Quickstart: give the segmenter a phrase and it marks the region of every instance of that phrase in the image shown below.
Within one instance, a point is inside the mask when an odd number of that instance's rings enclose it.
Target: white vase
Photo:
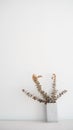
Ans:
[[[57,108],[57,103],[47,103],[46,107],[47,111],[46,109],[47,113],[46,112],[47,115],[47,122],[57,122],[58,121]]]

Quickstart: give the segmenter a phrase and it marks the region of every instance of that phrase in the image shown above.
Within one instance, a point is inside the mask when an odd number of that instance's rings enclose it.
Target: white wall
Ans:
[[[45,118],[45,109],[43,104],[39,104],[38,102],[35,102],[23,94],[21,90],[22,88],[26,88],[27,89],[33,93],[37,93],[33,83],[31,76],[33,73],[45,75],[47,74],[48,75],[54,72],[56,73],[57,77],[57,85],[58,89],[64,89],[64,88],[68,90],[68,93],[64,96],[58,100],[58,109],[59,119],[69,119],[73,118],[73,100],[72,102],[73,96],[73,46],[72,48],[73,40],[73,1],[71,0],[67,1],[63,0],[17,0],[11,1],[8,0],[4,1],[0,0],[0,119],[10,119],[37,120],[44,120]]]

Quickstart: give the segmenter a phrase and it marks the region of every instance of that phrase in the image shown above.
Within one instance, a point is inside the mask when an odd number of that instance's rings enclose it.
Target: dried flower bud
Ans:
[[[37,77],[34,73],[32,76],[33,81],[36,81],[37,79]]]
[[[23,92],[26,90],[22,89],[22,93]]]

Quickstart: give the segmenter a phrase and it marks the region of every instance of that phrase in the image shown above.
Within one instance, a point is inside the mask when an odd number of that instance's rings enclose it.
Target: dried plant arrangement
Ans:
[[[57,99],[59,98],[67,92],[67,90],[63,90],[63,91],[58,93],[58,90],[56,88],[56,74],[52,74],[52,79],[51,77],[52,81],[52,90],[51,94],[46,93],[43,89],[42,91],[42,86],[39,81],[39,78],[43,77],[40,75],[36,76],[38,75],[33,74],[32,77],[32,79],[36,86],[38,92],[41,94],[42,98],[40,98],[36,96],[35,96],[29,92],[24,89],[22,89],[22,93],[23,92],[28,96],[32,98],[34,100],[36,100],[40,102],[41,103],[47,104],[48,103],[56,103]]]

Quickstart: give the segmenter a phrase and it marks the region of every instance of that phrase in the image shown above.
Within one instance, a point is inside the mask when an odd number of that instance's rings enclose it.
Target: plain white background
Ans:
[[[17,0],[0,0],[0,119],[16,119],[21,120],[19,119],[26,120],[45,120],[45,107],[44,105],[34,101],[26,96],[21,92],[22,88],[28,89],[31,93],[37,94],[36,89],[32,80],[32,75],[33,73],[37,74],[41,74],[44,76],[43,79],[45,79],[43,83],[45,84],[44,88],[44,90],[46,85],[47,89],[49,84],[50,78],[52,73],[56,73],[57,77],[57,88],[61,90],[63,89],[67,89],[68,93],[58,100],[58,111],[59,119],[72,119],[73,117],[73,1],[71,0]],[[47,77],[46,80],[44,77]]]

